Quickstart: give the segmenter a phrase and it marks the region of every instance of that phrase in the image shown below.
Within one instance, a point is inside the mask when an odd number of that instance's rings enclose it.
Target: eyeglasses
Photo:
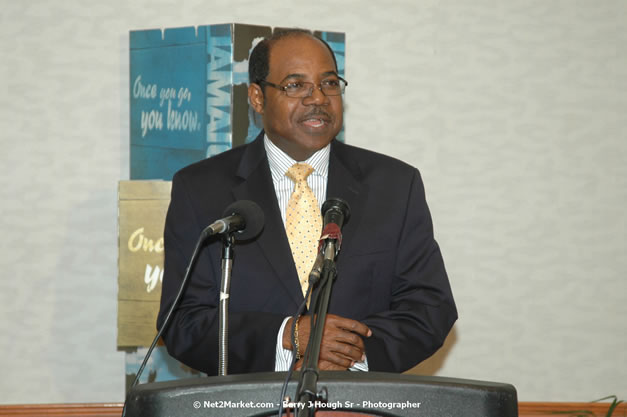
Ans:
[[[282,91],[289,97],[296,98],[305,98],[311,96],[315,87],[318,87],[325,96],[337,96],[343,94],[347,85],[348,85],[347,81],[338,76],[337,78],[323,80],[320,84],[315,84],[310,82],[298,81],[291,81],[282,86],[263,80],[258,81],[257,84],[263,85],[267,85]]]

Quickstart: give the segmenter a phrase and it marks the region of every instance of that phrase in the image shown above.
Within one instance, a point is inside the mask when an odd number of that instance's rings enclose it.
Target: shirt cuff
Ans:
[[[364,361],[356,362],[353,366],[348,369],[351,371],[357,371],[368,372],[369,370],[367,358],[367,356]]]
[[[290,317],[286,317],[283,322],[279,330],[277,337],[276,349],[275,362],[275,371],[278,372],[284,371],[288,371],[291,364],[292,358],[292,352],[290,349],[286,349],[282,347],[283,334],[287,323]]]

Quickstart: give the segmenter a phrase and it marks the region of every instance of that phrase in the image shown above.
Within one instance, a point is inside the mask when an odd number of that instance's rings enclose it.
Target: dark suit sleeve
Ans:
[[[404,218],[401,224],[393,270],[390,275],[375,277],[375,279],[391,279],[389,309],[368,316],[363,322],[373,330],[373,336],[365,339],[366,352],[370,371],[403,372],[432,355],[443,343],[457,317],[457,312],[439,246],[434,239],[432,221],[426,202],[423,185],[419,173],[415,170],[404,209]]]
[[[215,239],[203,247],[187,284],[180,304],[174,311],[163,338],[170,354],[188,366],[211,375],[218,373],[219,290],[221,277],[220,260],[221,242]],[[195,180],[179,173],[173,178],[171,201],[166,219],[164,234],[165,244],[165,258],[161,305],[157,325],[162,327],[167,312],[172,304],[181,284],[198,237],[210,221],[217,219],[223,207],[211,209],[198,196],[198,186],[190,186]],[[269,371],[274,369],[277,333],[284,316],[279,314],[240,311],[229,313],[229,374],[234,373]],[[220,200],[216,205],[225,203]]]

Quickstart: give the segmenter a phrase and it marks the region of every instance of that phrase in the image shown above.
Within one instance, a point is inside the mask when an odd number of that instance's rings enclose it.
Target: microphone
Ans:
[[[347,202],[339,198],[332,198],[326,200],[322,207],[323,219],[323,229],[321,237],[321,241],[329,238],[338,240],[338,251],[341,244],[342,237],[341,232],[344,222],[348,222],[350,218],[350,210]]]
[[[216,234],[233,233],[237,233],[236,240],[247,240],[256,237],[262,230],[265,222],[263,210],[254,202],[249,200],[240,200],[233,203],[226,208],[223,214],[223,218],[217,220],[205,228],[202,233],[203,239]]]
[[[342,239],[341,229],[345,223],[350,219],[350,211],[348,203],[342,199],[338,198],[331,198],[326,200],[322,206],[323,220],[323,230],[319,241],[318,254],[309,276],[310,282],[315,283],[320,279],[324,262],[327,259],[334,260],[340,250]],[[327,248],[331,249],[329,252]]]
[[[202,248],[202,244],[205,239],[210,236],[216,234],[237,232],[239,235],[238,239],[244,240],[252,238],[259,234],[263,228],[264,224],[264,215],[262,210],[257,204],[252,201],[246,200],[241,200],[233,203],[224,211],[223,218],[218,220],[205,228],[198,239],[177,294],[168,311],[163,322],[146,354],[142,363],[131,386],[131,389],[136,386],[152,352],[164,331],[168,327],[173,312],[178,306],[184,293],[184,289],[189,279],[196,260]],[[122,414],[124,417],[126,408],[126,399],[124,405]]]

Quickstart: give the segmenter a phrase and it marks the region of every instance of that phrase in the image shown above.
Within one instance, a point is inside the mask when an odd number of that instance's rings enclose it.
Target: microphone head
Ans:
[[[249,200],[240,200],[233,203],[226,208],[222,217],[227,217],[233,215],[237,215],[243,218],[245,225],[243,229],[235,233],[234,236],[237,240],[247,240],[256,237],[263,229],[265,221],[264,213],[257,203]]]
[[[321,210],[324,218],[324,224],[333,223],[337,224],[341,229],[344,223],[347,223],[350,218],[350,209],[348,203],[344,200],[336,197],[327,199],[322,206]]]

